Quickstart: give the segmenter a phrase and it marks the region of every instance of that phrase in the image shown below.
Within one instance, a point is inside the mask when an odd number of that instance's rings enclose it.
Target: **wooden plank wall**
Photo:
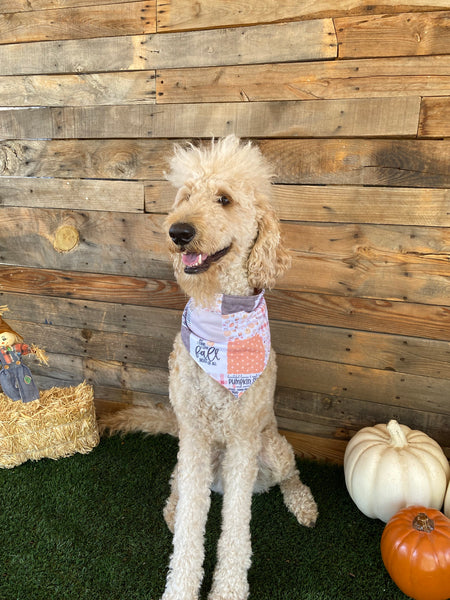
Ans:
[[[76,384],[84,379],[94,385],[98,411],[167,398],[167,360],[185,299],[174,282],[160,226],[174,193],[163,178],[166,161],[175,140],[216,137],[232,132],[255,141],[275,167],[274,201],[282,220],[286,244],[293,250],[293,267],[268,297],[275,346],[280,356],[276,408],[280,424],[301,454],[340,461],[348,438],[361,427],[394,418],[430,434],[450,453],[450,2],[446,0],[385,0],[379,5],[363,0],[299,2],[293,0],[199,1],[183,0],[3,0],[0,12],[0,303],[10,305],[10,324],[50,353],[51,367],[31,366],[41,386]]]

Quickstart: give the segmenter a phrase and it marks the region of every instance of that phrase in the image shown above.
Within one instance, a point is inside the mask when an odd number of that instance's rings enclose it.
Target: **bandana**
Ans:
[[[235,397],[239,397],[252,385],[265,369],[269,358],[271,343],[267,309],[263,291],[257,295],[243,297],[239,296],[217,295],[213,307],[205,308],[197,306],[191,298],[183,311],[181,332],[183,343],[196,363],[207,373],[232,393]]]

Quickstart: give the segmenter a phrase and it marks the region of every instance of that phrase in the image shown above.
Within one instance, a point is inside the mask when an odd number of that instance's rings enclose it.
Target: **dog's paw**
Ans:
[[[162,600],[198,600],[198,596],[197,594],[185,593],[182,591],[178,591],[168,590],[166,589],[161,599]]]
[[[313,496],[309,488],[299,480],[298,475],[294,476],[280,484],[286,506],[296,517],[300,524],[309,527],[314,527],[318,516],[318,508]]]
[[[316,523],[318,516],[318,508],[316,503],[310,490],[306,485],[304,488],[298,500],[299,500],[298,509],[295,513],[299,522],[303,525],[310,527],[314,527]]]
[[[248,594],[244,595],[242,595],[230,592],[230,593],[224,592],[226,593],[217,593],[211,592],[208,596],[208,600],[247,600],[248,596]]]
[[[229,576],[224,580],[223,580],[215,574],[216,579],[208,596],[208,600],[247,600],[249,593],[249,586],[246,578],[242,580],[233,578]]]

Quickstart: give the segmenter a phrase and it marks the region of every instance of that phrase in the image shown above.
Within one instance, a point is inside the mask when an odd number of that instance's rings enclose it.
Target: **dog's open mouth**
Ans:
[[[197,274],[208,270],[211,265],[216,262],[228,253],[231,247],[231,245],[215,253],[210,255],[202,253],[194,253],[184,252],[182,255],[182,261],[185,266],[184,271],[187,274]]]

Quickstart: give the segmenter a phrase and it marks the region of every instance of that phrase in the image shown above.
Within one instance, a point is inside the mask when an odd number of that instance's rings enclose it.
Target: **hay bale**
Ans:
[[[45,457],[55,459],[72,455],[76,453],[87,453],[98,444],[99,440],[93,397],[93,388],[84,382],[76,387],[54,388],[40,392],[40,399],[27,403],[11,400],[4,394],[0,392],[0,468],[11,468],[29,460],[38,460]]]

